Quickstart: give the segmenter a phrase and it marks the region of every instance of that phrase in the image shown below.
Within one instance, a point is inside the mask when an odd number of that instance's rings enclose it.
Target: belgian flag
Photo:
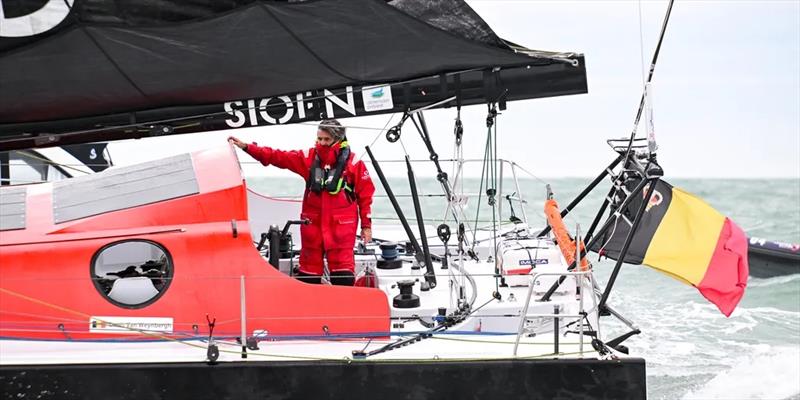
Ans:
[[[626,263],[647,265],[697,288],[704,297],[716,305],[723,314],[729,317],[744,294],[748,276],[748,244],[745,234],[735,223],[695,196],[663,181],[658,181],[640,222],[624,260]],[[592,250],[613,259],[618,259],[620,252],[637,211],[647,192],[647,187],[629,203],[605,235],[601,236]],[[639,182],[631,181],[624,185],[630,190]]]

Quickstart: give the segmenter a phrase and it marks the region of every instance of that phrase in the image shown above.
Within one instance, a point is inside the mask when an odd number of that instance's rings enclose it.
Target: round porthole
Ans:
[[[173,265],[171,257],[165,248],[154,242],[142,240],[131,240],[108,244],[96,252],[91,263],[91,277],[95,286],[102,296],[115,305],[126,308],[139,308],[149,305],[158,299],[168,288],[173,276]]]

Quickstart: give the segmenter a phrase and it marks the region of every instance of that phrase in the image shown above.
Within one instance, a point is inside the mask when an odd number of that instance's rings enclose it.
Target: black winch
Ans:
[[[400,290],[400,294],[394,297],[393,302],[394,307],[399,308],[414,308],[420,306],[420,297],[412,293],[416,281],[408,280],[396,282]]]
[[[381,253],[381,257],[377,261],[377,268],[382,269],[397,269],[402,267],[402,260],[398,258],[398,253],[397,244],[393,242],[385,242],[380,244]]]

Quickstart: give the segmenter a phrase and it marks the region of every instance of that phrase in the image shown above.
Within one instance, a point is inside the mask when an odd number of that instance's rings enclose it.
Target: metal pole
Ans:
[[[555,304],[553,308],[553,313],[555,314],[554,319],[554,354],[558,355],[559,351],[559,333],[560,327],[558,314],[560,313],[560,308],[558,304]]]
[[[371,160],[377,174],[380,180],[401,223],[415,251],[415,257],[418,263],[425,264],[424,255],[421,248],[406,219],[394,195],[388,182],[385,177],[381,168],[370,149],[369,146],[366,146],[367,153]]]
[[[245,276],[241,274],[240,279],[240,290],[241,328],[241,347],[242,349],[241,358],[247,358],[247,348],[246,341],[247,343],[246,326],[246,311],[245,288]]]
[[[597,299],[597,293],[595,293],[594,289],[597,285],[592,272],[589,276],[589,280],[592,287],[591,294],[592,306],[595,311],[595,316],[596,316],[594,325],[595,331],[595,337],[600,340],[602,336],[601,335],[601,328],[599,323],[599,319],[600,315],[599,310],[597,307],[598,304]]]
[[[630,245],[647,206],[654,191],[659,178],[656,177],[641,181],[645,182],[649,181],[650,185],[641,205],[640,205],[630,230],[626,236],[626,238],[612,273],[602,297],[598,308],[598,312],[604,307],[613,286]]]
[[[429,285],[430,289],[436,287],[436,278],[431,259],[430,249],[428,245],[422,213],[413,170],[410,161],[406,155],[407,167],[407,171],[412,198],[418,224],[420,237],[422,244],[422,249],[424,253],[424,265],[426,269],[426,273],[424,274],[425,280]]]
[[[578,285],[577,284],[577,288],[579,296],[579,313],[581,316],[579,320],[579,352],[582,358],[583,354],[583,345],[584,307],[583,297],[585,292],[583,289],[584,274],[576,276]],[[576,234],[575,239],[577,244],[576,249],[576,260],[580,261],[581,252],[580,247],[581,240],[580,231],[580,225],[576,223]]]
[[[532,296],[534,285],[537,279],[537,275],[535,271],[531,277],[525,304],[523,308],[518,329],[517,337],[515,343],[513,354],[516,358],[520,338],[524,331],[529,307],[530,299]]]

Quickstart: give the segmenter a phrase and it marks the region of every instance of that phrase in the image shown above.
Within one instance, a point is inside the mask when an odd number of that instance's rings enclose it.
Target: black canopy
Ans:
[[[5,32],[0,35],[0,150],[4,150],[281,123],[394,112],[435,104],[439,107],[585,93],[586,79],[582,55],[541,52],[509,47],[461,0],[325,0],[294,2],[251,0],[143,0],[130,2],[107,0],[52,0],[72,6],[64,16],[52,11],[54,28],[28,36]],[[3,2],[6,19],[36,14],[29,2]],[[53,1],[39,0],[46,10]]]

